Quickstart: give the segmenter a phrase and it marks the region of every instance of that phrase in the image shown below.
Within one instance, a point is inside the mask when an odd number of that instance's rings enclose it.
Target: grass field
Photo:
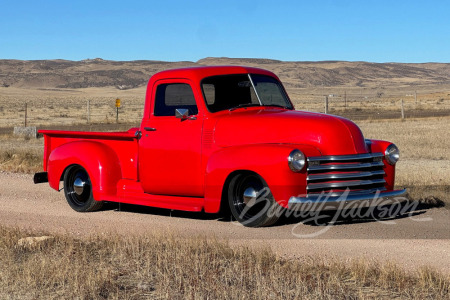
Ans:
[[[67,235],[53,236],[40,243],[20,243],[21,238],[45,234],[0,227],[0,293],[2,297],[14,299],[148,299],[338,299],[449,299],[450,277],[427,268],[421,268],[412,273],[407,273],[394,264],[368,263],[360,260],[346,261],[326,261],[314,256],[293,261],[281,259],[268,250],[252,250],[245,248],[230,248],[226,242],[199,237],[187,240],[168,233],[155,234],[142,237],[125,237],[121,236],[95,237],[85,240],[79,240]]]
[[[58,235],[40,244],[32,246],[21,246],[17,243],[22,237],[47,235],[41,232],[32,232],[0,227],[0,296],[13,299],[54,299],[67,298],[90,299],[263,299],[426,299],[449,299],[450,277],[429,268],[421,268],[409,273],[395,264],[383,264],[358,260],[347,261],[329,260],[316,256],[312,256],[293,261],[282,259],[267,250],[256,251],[245,248],[229,247],[226,242],[202,237],[191,239],[180,238],[172,234],[161,233],[138,238],[121,236],[95,237],[79,240],[69,235]],[[401,159],[397,165],[396,180],[397,187],[407,187],[411,198],[426,202],[441,201],[450,209],[450,139],[446,139],[450,117],[397,120],[365,120],[357,121],[366,138],[384,139],[397,143],[401,152]],[[31,173],[42,170],[43,139],[32,139],[5,134],[0,136],[0,171]],[[104,125],[93,125],[89,129],[105,130]],[[113,128],[122,130],[131,125],[120,125]]]
[[[397,187],[407,187],[412,198],[416,199],[423,199],[429,197],[435,197],[447,203],[447,209],[450,205],[450,139],[442,138],[447,135],[450,122],[450,118],[431,118],[426,119],[416,119],[404,121],[398,120],[370,121],[358,121],[357,123],[360,127],[366,138],[382,139],[390,141],[396,144],[400,150],[400,160],[397,164],[396,173],[396,183]]]
[[[146,91],[144,87],[127,90],[118,90],[112,87],[108,88],[52,89],[35,89],[9,88],[0,87],[0,128],[19,126],[23,126],[25,122],[25,104],[27,104],[27,125],[32,126],[70,125],[87,124],[89,115],[89,121],[93,123],[116,123],[116,113],[115,102],[116,98],[121,99],[121,107],[119,111],[119,121],[123,122],[139,124],[142,117]],[[304,89],[289,87],[287,91],[296,109],[317,112],[325,112],[324,95],[329,95],[329,112],[355,120],[378,119],[401,119],[401,100],[403,100],[405,118],[417,118],[437,116],[450,116],[450,91],[419,90],[416,102],[413,90],[383,89],[381,96],[377,96],[380,92],[376,89],[335,88],[313,89]]]

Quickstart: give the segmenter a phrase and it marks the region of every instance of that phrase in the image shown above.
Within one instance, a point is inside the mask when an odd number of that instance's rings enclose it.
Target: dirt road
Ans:
[[[320,255],[325,258],[338,257],[342,259],[363,258],[368,260],[393,261],[410,270],[422,265],[429,265],[450,274],[450,210],[442,208],[416,210],[411,214],[406,214],[378,221],[369,218],[356,220],[337,220],[333,226],[317,226],[306,218],[285,220],[279,225],[268,228],[246,228],[234,222],[223,220],[220,216],[197,213],[173,212],[166,210],[127,205],[113,205],[102,211],[90,213],[77,213],[68,206],[63,194],[52,190],[47,184],[33,185],[31,175],[4,173],[0,173],[0,225],[41,230],[52,233],[64,233],[80,236],[92,234],[106,235],[116,233],[127,235],[131,234],[136,235],[164,231],[177,233],[184,237],[199,236],[214,237],[228,240],[231,245],[247,245],[251,247],[270,247],[275,253],[288,258],[296,258]]]

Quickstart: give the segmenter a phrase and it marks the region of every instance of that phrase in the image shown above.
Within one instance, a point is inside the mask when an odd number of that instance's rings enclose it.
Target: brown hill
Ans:
[[[146,84],[150,76],[159,71],[172,68],[208,65],[245,65],[264,68],[275,72],[288,88],[341,87],[366,87],[370,88],[387,87],[445,85],[450,84],[450,63],[425,63],[421,64],[399,63],[379,63],[334,61],[308,62],[291,62],[263,59],[206,58],[195,62],[131,61],[112,61],[97,59],[79,61],[55,60],[22,61],[18,60],[0,60],[0,86],[9,87],[54,89],[100,87],[109,87],[113,86],[119,89],[126,89],[138,87]]]

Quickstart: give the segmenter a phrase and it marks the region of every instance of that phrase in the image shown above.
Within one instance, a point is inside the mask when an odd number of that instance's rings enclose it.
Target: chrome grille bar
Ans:
[[[324,180],[330,180],[349,179],[366,177],[370,177],[379,175],[383,175],[386,173],[382,170],[377,170],[375,171],[360,172],[348,173],[342,173],[320,174],[307,175],[307,180],[311,181]]]
[[[309,156],[308,161],[312,162],[313,161],[351,161],[368,159],[381,158],[384,156],[382,153],[370,153],[366,154],[346,155],[332,156],[328,156],[310,157]]]
[[[383,158],[383,153],[368,153],[366,154],[327,156],[309,157],[307,171],[307,194],[313,196],[324,192],[336,195],[342,194],[344,190],[348,190],[352,193],[374,193],[385,190],[385,177]]]
[[[359,186],[364,186],[378,184],[384,184],[386,180],[382,179],[377,179],[375,180],[358,180],[348,181],[336,182],[318,183],[308,184],[307,188],[308,192],[310,190],[330,188],[354,187]]]
[[[386,189],[385,187],[381,187],[379,188],[369,189],[365,190],[353,191],[348,194],[351,195],[360,195],[364,194],[365,195],[370,194],[374,194],[379,191],[380,192],[385,191]],[[340,191],[342,192],[340,192],[324,193],[326,194],[322,197],[332,197],[341,196],[344,192]],[[317,196],[321,194],[322,193],[315,193],[311,194],[312,193],[308,194],[311,196],[312,195]]]
[[[335,171],[338,170],[359,169],[371,168],[376,167],[380,167],[384,166],[383,162],[369,162],[367,163],[356,163],[340,164],[320,165],[311,165],[306,169],[309,171],[327,170],[331,170]]]

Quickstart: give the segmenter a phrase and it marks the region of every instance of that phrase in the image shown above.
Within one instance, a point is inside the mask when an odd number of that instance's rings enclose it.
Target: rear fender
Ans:
[[[275,199],[281,206],[286,207],[288,201],[291,196],[297,196],[306,192],[306,168],[302,171],[298,173],[291,171],[288,165],[288,157],[291,151],[295,149],[299,149],[307,156],[317,156],[322,154],[315,148],[307,145],[289,144],[259,144],[257,145],[248,145],[225,148],[213,154],[209,159],[206,170],[205,189],[205,212],[212,213],[217,213],[220,209],[222,198],[226,193],[227,186],[226,183],[228,178],[237,172],[242,171],[248,171],[253,172],[261,176],[267,183]]]
[[[101,200],[102,195],[116,195],[117,191],[116,188],[117,182],[122,178],[121,169],[117,155],[113,149],[101,143],[93,141],[76,141],[61,145],[53,150],[49,156],[48,165],[48,178],[50,186],[55,190],[59,190],[59,183],[63,178],[65,170],[72,165],[79,165],[86,169],[90,177],[92,185],[94,199]]]

